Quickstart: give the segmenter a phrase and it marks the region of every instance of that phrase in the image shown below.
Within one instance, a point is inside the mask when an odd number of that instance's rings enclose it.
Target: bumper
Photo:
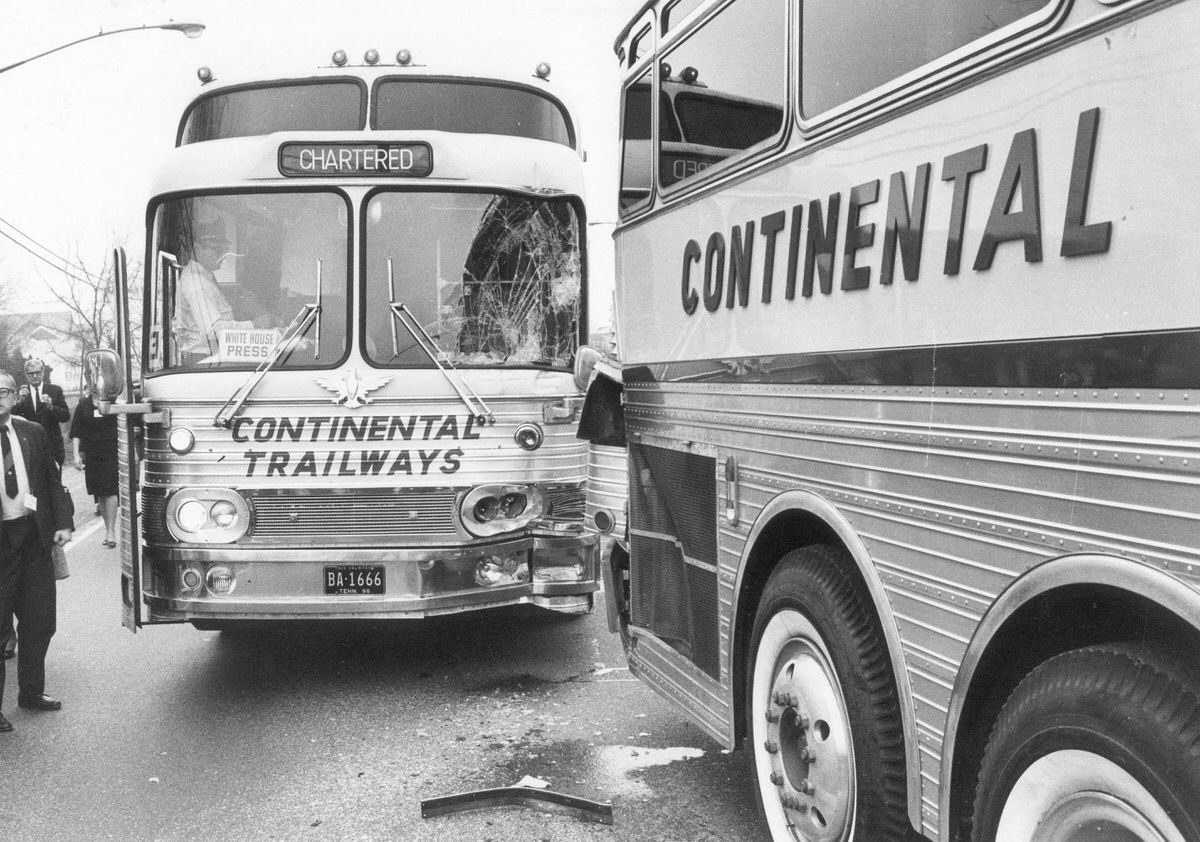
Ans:
[[[415,618],[518,604],[531,604],[566,613],[589,613],[600,581],[598,538],[593,534],[535,536],[467,547],[338,549],[335,561],[328,550],[298,549],[247,552],[235,547],[192,549],[144,548],[143,597],[148,608],[148,622],[362,618],[367,619]],[[381,594],[326,594],[327,569],[351,566],[382,571]],[[209,571],[224,567],[233,578],[227,593],[210,591]],[[478,576],[481,565],[493,572],[504,571],[498,576]]]

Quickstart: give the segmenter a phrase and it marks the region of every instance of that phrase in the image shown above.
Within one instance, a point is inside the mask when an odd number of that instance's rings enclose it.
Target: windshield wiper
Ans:
[[[396,325],[397,321],[409,332],[416,344],[442,374],[458,395],[468,410],[480,424],[495,424],[494,414],[480,396],[471,388],[453,362],[436,343],[404,303],[396,299],[393,269],[393,261],[390,256],[387,260],[388,284],[390,299],[389,304],[393,317],[391,324],[393,347],[393,361],[400,353]]]
[[[320,360],[320,348],[322,300],[322,270],[321,259],[317,259],[316,298],[314,302],[305,303],[273,346],[265,359],[242,385],[226,401],[213,420],[213,427],[227,428],[266,373],[272,369],[279,360],[292,351],[295,344],[315,321],[315,335],[314,360]]]

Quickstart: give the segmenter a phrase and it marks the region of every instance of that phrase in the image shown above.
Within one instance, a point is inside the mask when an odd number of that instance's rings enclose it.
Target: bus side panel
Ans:
[[[668,449],[693,449],[736,458],[741,476],[739,526],[721,528],[718,567],[737,571],[750,525],[772,496],[801,487],[829,500],[853,524],[890,596],[914,702],[924,831],[936,840],[942,745],[955,679],[967,643],[996,596],[1030,567],[1069,553],[1105,553],[1142,560],[1200,588],[1195,491],[1200,463],[1196,354],[1200,323],[1200,244],[1185,219],[1200,180],[1190,163],[1200,115],[1192,105],[1200,88],[1199,20],[1192,3],[1179,3],[1068,46],[881,124],[623,228],[616,239],[629,433]],[[902,173],[908,202],[924,165],[930,168],[919,272],[905,279],[898,254],[891,284],[880,284],[890,192]],[[849,252],[857,268],[870,268],[866,286],[843,274],[851,190],[879,181],[878,201],[857,206],[860,245]],[[840,197],[837,245],[805,267],[814,212],[828,226],[832,195]],[[745,297],[735,295],[728,248],[759,222]],[[1112,238],[1093,238],[1086,254],[1063,247],[1076,228],[1107,225]],[[735,645],[722,645],[719,696],[733,699]],[[773,289],[765,285],[766,219],[783,213],[785,225],[775,224]],[[754,611],[721,595],[717,634],[725,641],[738,612]],[[677,652],[658,683],[685,682],[695,664]],[[1022,202],[1037,203],[1037,215],[1024,214],[1023,239],[990,217],[1024,212]],[[1083,216],[1070,191],[1085,174],[1090,195]],[[967,181],[952,174],[974,155],[987,161]],[[692,293],[702,304],[689,314],[684,304]]]

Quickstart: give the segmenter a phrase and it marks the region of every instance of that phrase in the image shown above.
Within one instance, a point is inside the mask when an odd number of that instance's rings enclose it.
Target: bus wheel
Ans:
[[[1112,645],[1071,651],[1047,661],[1029,674],[1009,697],[994,728],[983,757],[974,809],[973,839],[1030,842],[1084,842],[1091,839],[1119,842],[1178,842],[1200,839],[1200,762],[1200,682],[1195,671],[1163,651],[1135,646]]]
[[[802,840],[806,842],[877,842],[907,838],[904,744],[895,683],[878,621],[845,571],[853,561],[832,547],[816,545],[791,552],[783,558],[766,585],[755,617],[747,691],[756,791],[773,840]]]

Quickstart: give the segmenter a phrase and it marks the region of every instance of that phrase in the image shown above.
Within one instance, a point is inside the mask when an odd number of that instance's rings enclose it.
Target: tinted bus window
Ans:
[[[919,67],[1048,5],[1051,0],[922,0],[916,3],[898,4],[884,0],[804,0],[802,11],[802,110],[807,117],[830,109]]]
[[[492,84],[406,79],[383,80],[375,91],[372,126],[381,130],[432,130],[465,133],[488,133],[543,140],[573,146],[572,129],[564,113],[555,102],[529,90]]]
[[[782,109],[764,104],[737,101],[696,91],[681,91],[674,99],[675,113],[683,134],[690,143],[736,149],[744,149],[770,137],[779,130],[782,119]]]
[[[197,102],[186,115],[179,145],[219,139],[263,135],[278,131],[357,131],[363,129],[365,112],[363,87],[356,82],[332,80],[227,90]]]
[[[678,136],[661,133],[659,149],[659,182],[666,186],[695,176],[712,166],[777,134],[783,129],[786,91],[786,3],[781,0],[738,0],[704,23],[695,33],[665,55],[661,89],[672,106],[670,114],[678,123]]]
[[[652,131],[650,72],[646,71],[633,85],[626,89],[621,123],[622,129],[622,157],[619,207],[622,212],[640,205],[648,200],[651,192],[651,143]]]

